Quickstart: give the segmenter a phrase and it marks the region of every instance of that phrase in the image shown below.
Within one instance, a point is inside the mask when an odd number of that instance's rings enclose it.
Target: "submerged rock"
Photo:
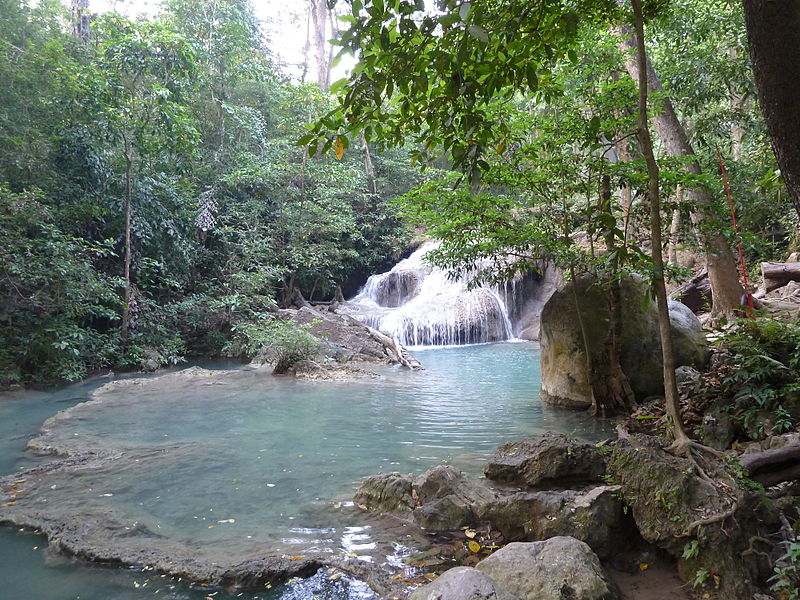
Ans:
[[[549,299],[542,312],[541,323],[541,359],[542,379],[541,398],[545,403],[576,409],[591,407],[591,395],[586,371],[587,367],[581,323],[584,325],[592,354],[605,352],[604,344],[609,334],[609,311],[605,290],[593,277],[585,276],[577,280],[577,292],[581,309],[579,319],[572,282],[568,282]],[[654,302],[647,303],[644,284],[634,277],[623,281],[621,286],[622,318],[622,333],[619,341],[621,366],[637,399],[663,394],[663,381],[657,309]],[[687,307],[672,301],[670,312],[677,364],[703,368],[708,355],[700,323]]]
[[[479,563],[475,568],[490,578],[501,588],[519,599],[542,600],[616,600],[619,596],[614,585],[606,574],[597,557],[585,543],[570,537],[560,536],[543,541],[526,543],[510,543]]]
[[[467,567],[456,567],[447,571],[440,577],[433,582],[414,591],[409,600],[516,600],[513,596],[498,588],[492,579],[475,569]]]
[[[605,470],[604,458],[596,446],[590,443],[562,434],[549,432],[542,435],[511,442],[501,445],[490,459],[484,470],[486,478],[507,483],[535,487],[544,484],[562,485],[583,482],[599,481]]]

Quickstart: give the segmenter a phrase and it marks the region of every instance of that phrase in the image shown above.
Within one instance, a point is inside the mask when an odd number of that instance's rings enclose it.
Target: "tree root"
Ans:
[[[736,499],[732,499],[732,504],[725,512],[718,513],[706,518],[697,520],[689,525],[684,536],[689,537],[694,535],[694,531],[702,527],[722,522],[734,515],[738,507],[738,503]]]
[[[752,536],[749,540],[748,548],[741,552],[740,555],[743,559],[746,556],[753,555],[760,556],[766,559],[772,565],[772,558],[769,553],[754,549],[754,543],[759,542],[772,548],[773,546],[772,542],[764,537],[758,536]]]

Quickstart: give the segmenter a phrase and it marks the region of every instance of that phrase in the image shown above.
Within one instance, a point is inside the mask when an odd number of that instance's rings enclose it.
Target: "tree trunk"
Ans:
[[[326,33],[328,18],[328,13],[327,0],[309,0],[313,3],[311,7],[314,30],[313,36],[316,52],[317,74],[317,81],[319,86],[322,91],[327,92],[330,84],[330,61]]]
[[[703,223],[712,207],[712,198],[704,188],[685,189],[685,196],[692,205],[699,207],[700,213],[692,213],[692,220],[706,254],[708,270],[713,292],[712,314],[721,316],[732,313],[734,309],[738,308],[743,291],[740,283],[736,264],[728,243],[721,234],[704,230]],[[639,61],[635,60],[632,54],[639,42],[628,27],[624,27],[619,30],[620,40],[620,48],[625,55],[625,63],[626,69],[634,80],[639,80],[641,75],[640,71],[644,68],[649,92],[656,92],[660,97],[660,113],[653,117],[653,124],[670,157],[693,156],[695,153],[688,140],[688,136],[679,121],[671,101],[666,95],[651,63],[647,61],[640,66]],[[694,175],[703,174],[699,162],[695,160],[686,167],[688,172]]]
[[[126,343],[128,338],[130,317],[131,287],[130,267],[131,265],[131,208],[132,186],[132,173],[133,155],[129,137],[127,132],[123,132],[124,155],[125,161],[125,184],[124,233],[125,237],[124,252],[124,276],[125,282],[124,301],[121,328],[121,332],[123,343]]]
[[[369,193],[376,196],[378,193],[376,172],[372,160],[368,144],[363,129],[359,134],[360,139],[364,152],[364,162],[365,172],[367,179]]]
[[[72,3],[73,30],[73,34],[80,39],[83,44],[88,44],[90,31],[90,23],[89,0],[73,0]]]
[[[676,187],[675,200],[677,206],[673,211],[670,229],[670,235],[668,245],[668,265],[677,266],[678,262],[677,255],[678,237],[680,229],[681,217],[680,204],[682,203],[683,195],[682,187],[679,183]]]
[[[759,102],[779,166],[795,209],[800,217],[800,100],[800,15],[800,0],[743,0],[744,15]]]
[[[684,447],[689,441],[682,424],[675,372],[676,365],[671,330],[664,275],[664,264],[662,252],[659,186],[659,168],[656,161],[648,125],[648,64],[644,41],[644,30],[641,0],[631,0],[634,13],[636,36],[636,50],[639,100],[638,105],[638,133],[643,154],[647,163],[648,179],[647,195],[650,204],[651,248],[653,264],[653,285],[656,298],[662,354],[666,412],[670,417],[676,444]]]
[[[745,130],[741,123],[741,113],[745,106],[748,97],[743,93],[735,83],[731,83],[730,92],[730,106],[733,118],[733,123],[731,126],[731,156],[734,161],[740,161],[743,155]],[[737,48],[733,47],[727,52],[732,63],[738,58],[738,53]]]
[[[612,271],[609,275],[607,295],[609,310],[609,331],[601,352],[591,354],[590,382],[592,389],[592,413],[607,417],[620,413],[629,413],[635,404],[635,397],[627,377],[621,368],[619,342],[622,332],[621,286],[618,278],[619,264],[615,261],[612,265]],[[611,202],[612,198],[610,179],[607,175],[602,177],[600,198],[601,202],[600,210],[608,215],[612,215]],[[607,250],[612,253],[616,245],[613,229],[607,228],[604,233],[604,239]]]

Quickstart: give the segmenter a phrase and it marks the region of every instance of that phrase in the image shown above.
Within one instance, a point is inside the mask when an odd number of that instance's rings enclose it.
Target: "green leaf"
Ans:
[[[489,36],[487,31],[483,28],[479,26],[474,25],[470,25],[467,29],[469,34],[481,42],[485,44],[489,42]]]

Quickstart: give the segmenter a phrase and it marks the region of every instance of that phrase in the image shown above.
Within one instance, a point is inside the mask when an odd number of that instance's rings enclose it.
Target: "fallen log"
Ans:
[[[800,444],[791,444],[782,448],[747,454],[740,457],[740,463],[748,472],[751,479],[766,486],[770,486],[787,481],[800,480]]]
[[[688,281],[687,281],[673,291],[670,295],[671,298],[679,301],[687,306],[695,313],[709,311],[712,304],[712,299],[711,286],[707,270],[704,269]]]
[[[761,271],[764,279],[765,287],[767,293],[786,285],[790,281],[800,281],[800,263],[787,263],[761,262]]]

